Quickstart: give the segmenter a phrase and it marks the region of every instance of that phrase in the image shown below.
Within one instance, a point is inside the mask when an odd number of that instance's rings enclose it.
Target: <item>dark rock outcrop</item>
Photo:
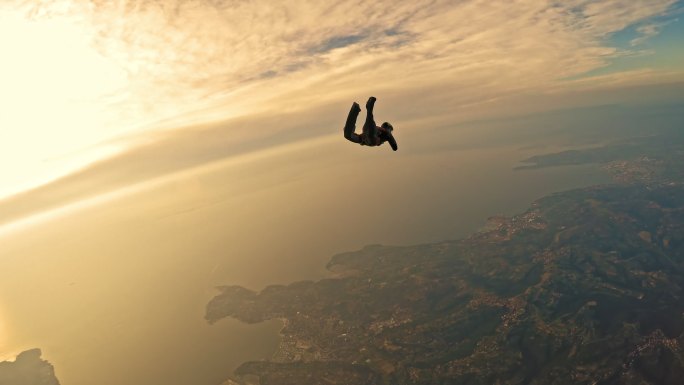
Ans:
[[[0,385],[59,385],[58,379],[56,378],[53,366],[48,362],[41,359],[41,351],[37,348],[20,353],[14,361],[10,361],[0,362]]]

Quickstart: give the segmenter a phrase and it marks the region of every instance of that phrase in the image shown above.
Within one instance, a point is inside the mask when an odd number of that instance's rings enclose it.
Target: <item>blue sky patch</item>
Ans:
[[[680,69],[684,61],[684,1],[679,1],[673,6],[668,14],[639,22],[613,34],[609,38],[607,44],[620,50],[619,56],[609,59],[608,65],[576,76],[569,77],[563,80],[575,80],[639,69]],[[639,29],[654,26],[657,30],[657,34],[648,37]]]

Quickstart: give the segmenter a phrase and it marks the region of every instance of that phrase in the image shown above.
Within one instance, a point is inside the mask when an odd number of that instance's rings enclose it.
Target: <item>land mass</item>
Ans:
[[[684,145],[680,134],[649,137],[588,150],[532,158],[540,166],[594,162],[613,172],[616,183],[562,192],[537,200],[527,211],[516,216],[491,218],[488,227],[466,239],[406,247],[374,246],[334,256],[327,266],[336,278],[269,286],[258,293],[238,286],[224,286],[206,308],[206,319],[212,323],[229,316],[251,324],[277,318],[284,322],[280,347],[270,361],[246,362],[237,369],[232,384],[633,384],[680,384],[684,374],[684,192]]]
[[[41,359],[41,351],[37,348],[20,353],[14,361],[8,361],[0,362],[0,385],[59,385],[58,379],[56,378],[53,366],[48,362]]]

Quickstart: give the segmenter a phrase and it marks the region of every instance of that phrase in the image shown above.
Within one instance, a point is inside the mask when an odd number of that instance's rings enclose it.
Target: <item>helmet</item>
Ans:
[[[395,152],[398,149],[396,141],[392,135],[393,127],[389,122],[385,122],[383,123],[382,123],[381,127],[387,130],[386,135],[386,139],[390,144],[390,145]]]

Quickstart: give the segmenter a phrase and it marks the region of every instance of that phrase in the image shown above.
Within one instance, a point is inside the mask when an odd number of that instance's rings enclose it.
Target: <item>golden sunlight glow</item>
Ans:
[[[0,148],[0,197],[70,171],[87,161],[99,158],[113,149],[92,149],[91,145],[111,135],[106,108],[114,92],[126,85],[125,73],[109,62],[91,47],[89,32],[67,18],[56,18],[31,20],[20,14],[0,11],[0,50],[3,59],[0,65]]]

